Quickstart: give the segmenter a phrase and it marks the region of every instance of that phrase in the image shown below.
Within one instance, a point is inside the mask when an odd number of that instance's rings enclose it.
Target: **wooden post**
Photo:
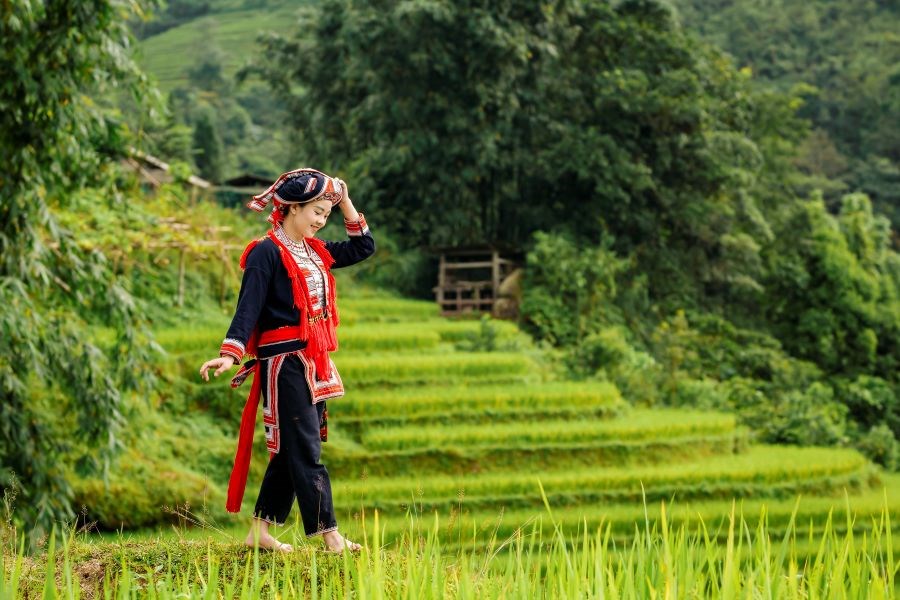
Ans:
[[[178,287],[178,293],[176,303],[177,307],[182,307],[184,299],[185,272],[186,252],[185,248],[182,247],[180,255],[179,264]]]
[[[496,302],[499,294],[499,289],[501,280],[500,269],[500,259],[498,250],[494,249],[492,253],[491,261],[492,265],[492,282],[491,309]]]
[[[441,312],[443,313],[445,309],[444,305],[445,297],[445,288],[446,280],[445,267],[446,263],[445,254],[441,252],[439,264],[439,278],[437,292],[437,299]]]

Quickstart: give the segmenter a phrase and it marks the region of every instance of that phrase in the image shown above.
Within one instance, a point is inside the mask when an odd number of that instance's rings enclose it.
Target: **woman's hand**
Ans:
[[[223,356],[205,362],[200,369],[200,376],[205,381],[209,381],[209,377],[207,371],[210,369],[215,369],[214,376],[217,377],[232,367],[235,363],[234,357],[228,356]]]
[[[349,195],[349,190],[347,184],[343,180],[339,180],[343,189],[343,196],[338,206],[341,210],[346,221],[354,222],[359,220],[359,215],[352,202]]]

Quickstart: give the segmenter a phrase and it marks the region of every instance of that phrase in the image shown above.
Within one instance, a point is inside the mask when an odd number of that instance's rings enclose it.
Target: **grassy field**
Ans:
[[[463,545],[446,543],[448,524],[435,517],[397,519],[404,529],[395,542],[385,542],[383,522],[376,513],[363,535],[364,549],[357,555],[327,555],[298,536],[286,536],[297,548],[291,555],[264,554],[214,539],[189,540],[166,537],[97,541],[73,533],[50,539],[44,554],[28,557],[5,542],[0,557],[0,598],[93,598],[218,598],[597,598],[835,598],[872,599],[895,597],[897,566],[894,558],[892,529],[886,504],[863,536],[856,535],[851,524],[840,528],[841,517],[828,515],[819,530],[806,530],[797,518],[796,504],[779,531],[770,527],[764,515],[756,521],[745,519],[733,504],[720,526],[698,519],[690,524],[671,519],[665,503],[651,511],[659,516],[634,528],[629,539],[618,539],[609,520],[568,534],[549,508],[503,537],[496,530],[464,532],[462,524],[449,524],[449,529],[471,538],[472,552]]]

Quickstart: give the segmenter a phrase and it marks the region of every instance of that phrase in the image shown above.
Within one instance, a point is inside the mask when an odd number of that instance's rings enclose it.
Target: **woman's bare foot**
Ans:
[[[325,543],[327,551],[339,553],[348,550],[352,552],[358,552],[363,547],[359,544],[348,540],[341,535],[337,530],[334,530],[323,534],[323,540]]]
[[[257,539],[251,531],[245,540],[245,545],[251,548],[256,548],[273,551],[284,552],[293,552],[293,547],[289,544],[280,542],[268,533],[263,536],[261,536]]]
[[[282,543],[273,537],[268,531],[268,522],[257,519],[253,519],[250,530],[244,544],[251,548],[258,548],[263,550],[283,552],[292,552],[293,548],[290,544]]]

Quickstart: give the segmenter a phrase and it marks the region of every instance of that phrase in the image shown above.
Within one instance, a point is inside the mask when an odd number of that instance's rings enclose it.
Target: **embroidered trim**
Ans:
[[[317,380],[315,361],[308,358],[301,352],[294,353],[299,357],[305,368],[306,379],[311,391],[312,399],[313,404],[329,399],[343,396],[345,392],[341,378],[333,361],[329,358],[331,376],[326,380]]]
[[[263,422],[267,448],[271,456],[280,452],[280,429],[278,407],[278,378],[285,359],[292,355],[297,356],[303,365],[306,382],[310,391],[311,400],[313,405],[328,399],[343,396],[345,392],[342,381],[335,365],[329,357],[331,372],[329,379],[323,381],[316,379],[316,370],[315,361],[308,358],[300,351],[295,351],[273,356],[266,361],[266,371],[267,385],[262,397],[263,411]],[[322,442],[327,442],[327,414],[323,414],[320,424],[320,438]]]
[[[361,236],[369,233],[369,229],[366,222],[363,214],[359,212],[359,219],[356,221],[352,221],[344,220],[347,235],[352,237]]]
[[[233,357],[238,364],[239,364],[245,353],[245,345],[239,340],[231,338],[226,338],[223,342],[220,348],[220,356],[225,355]]]
[[[271,455],[280,452],[280,433],[278,407],[278,378],[284,360],[287,354],[281,354],[273,357],[267,361],[267,390],[263,397],[263,420],[267,447]]]
[[[259,520],[261,520],[275,526],[282,526],[286,523],[282,522],[278,522],[277,520],[271,519],[267,517],[261,516],[257,513],[254,513],[253,517]]]
[[[247,207],[258,212],[262,212],[273,198],[279,201],[284,202],[277,194],[275,190],[286,180],[298,177],[308,173],[323,177],[325,183],[319,193],[307,202],[322,198],[331,201],[334,206],[343,199],[345,187],[340,179],[330,177],[318,170],[309,168],[300,168],[282,174],[273,184],[263,192],[254,196],[251,201],[247,203]]]

